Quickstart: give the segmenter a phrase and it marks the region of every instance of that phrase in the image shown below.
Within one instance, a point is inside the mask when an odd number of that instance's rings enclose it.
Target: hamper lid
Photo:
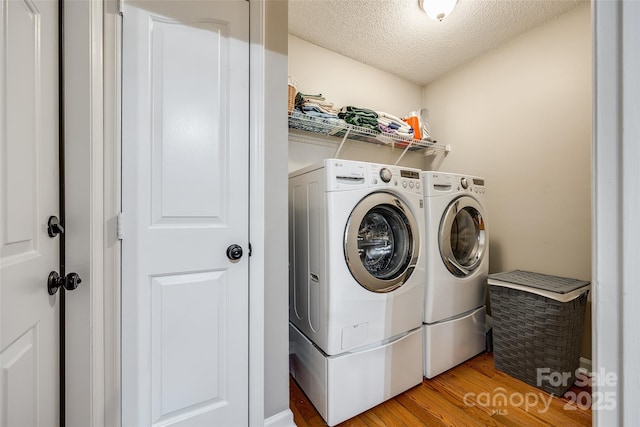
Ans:
[[[564,302],[574,299],[590,288],[590,282],[581,280],[550,275],[526,271],[516,270],[512,271],[492,274],[488,276],[488,285],[508,287],[522,290],[534,293]]]

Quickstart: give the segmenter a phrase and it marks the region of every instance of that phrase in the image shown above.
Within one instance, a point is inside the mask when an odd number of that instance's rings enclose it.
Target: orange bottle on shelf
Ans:
[[[402,119],[411,126],[413,130],[413,135],[414,139],[416,139],[420,140],[421,138],[421,134],[419,116],[418,118],[417,112],[412,112],[409,117],[405,118]]]

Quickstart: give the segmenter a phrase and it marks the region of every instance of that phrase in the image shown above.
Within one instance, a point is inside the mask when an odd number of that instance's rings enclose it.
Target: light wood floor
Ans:
[[[478,426],[591,426],[591,408],[585,408],[590,401],[591,389],[574,387],[569,391],[576,394],[568,399],[555,397],[495,369],[492,353],[484,353],[430,380],[425,380],[415,387],[341,424],[340,427],[355,426],[450,426],[455,427]],[[326,426],[323,420],[293,379],[290,379],[290,407],[298,427]],[[499,395],[506,396],[506,403],[500,399]]]

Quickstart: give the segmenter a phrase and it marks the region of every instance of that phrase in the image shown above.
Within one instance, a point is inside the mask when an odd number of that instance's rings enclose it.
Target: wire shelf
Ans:
[[[346,140],[362,141],[373,144],[387,146],[403,150],[395,164],[397,164],[408,151],[424,151],[426,155],[433,155],[450,152],[450,147],[427,140],[420,140],[382,132],[376,132],[370,129],[349,124],[340,119],[333,119],[317,118],[293,111],[289,113],[288,124],[290,131],[290,139],[305,142],[317,143],[324,145],[338,146],[336,153],[337,158]]]

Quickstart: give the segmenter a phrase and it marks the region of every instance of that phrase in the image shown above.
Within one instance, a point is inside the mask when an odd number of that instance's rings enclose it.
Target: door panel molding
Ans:
[[[5,0],[1,11],[0,22],[6,22],[10,19],[11,25],[7,25],[6,36],[9,41],[18,40],[25,41],[20,46],[2,41],[7,49],[0,59],[0,81],[12,83],[1,85],[2,103],[0,107],[0,120],[7,118],[5,122],[0,122],[7,144],[3,144],[1,157],[13,159],[9,162],[4,162],[2,170],[2,220],[1,261],[2,265],[18,262],[23,262],[38,255],[38,227],[40,223],[37,207],[37,184],[41,175],[38,166],[39,146],[42,142],[41,104],[42,98],[39,67],[42,61],[40,49],[41,17],[36,5],[30,1],[13,1]],[[9,99],[13,100],[10,108],[7,104]],[[17,257],[16,261],[10,258]]]
[[[39,329],[37,324],[29,329],[0,353],[0,368],[6,380],[5,390],[1,393],[0,408],[0,413],[4,414],[2,421],[6,421],[6,426],[26,426],[38,424],[39,417],[38,410],[41,396],[38,389],[39,377],[33,373],[37,373],[37,360],[44,355],[39,354],[38,339]]]

